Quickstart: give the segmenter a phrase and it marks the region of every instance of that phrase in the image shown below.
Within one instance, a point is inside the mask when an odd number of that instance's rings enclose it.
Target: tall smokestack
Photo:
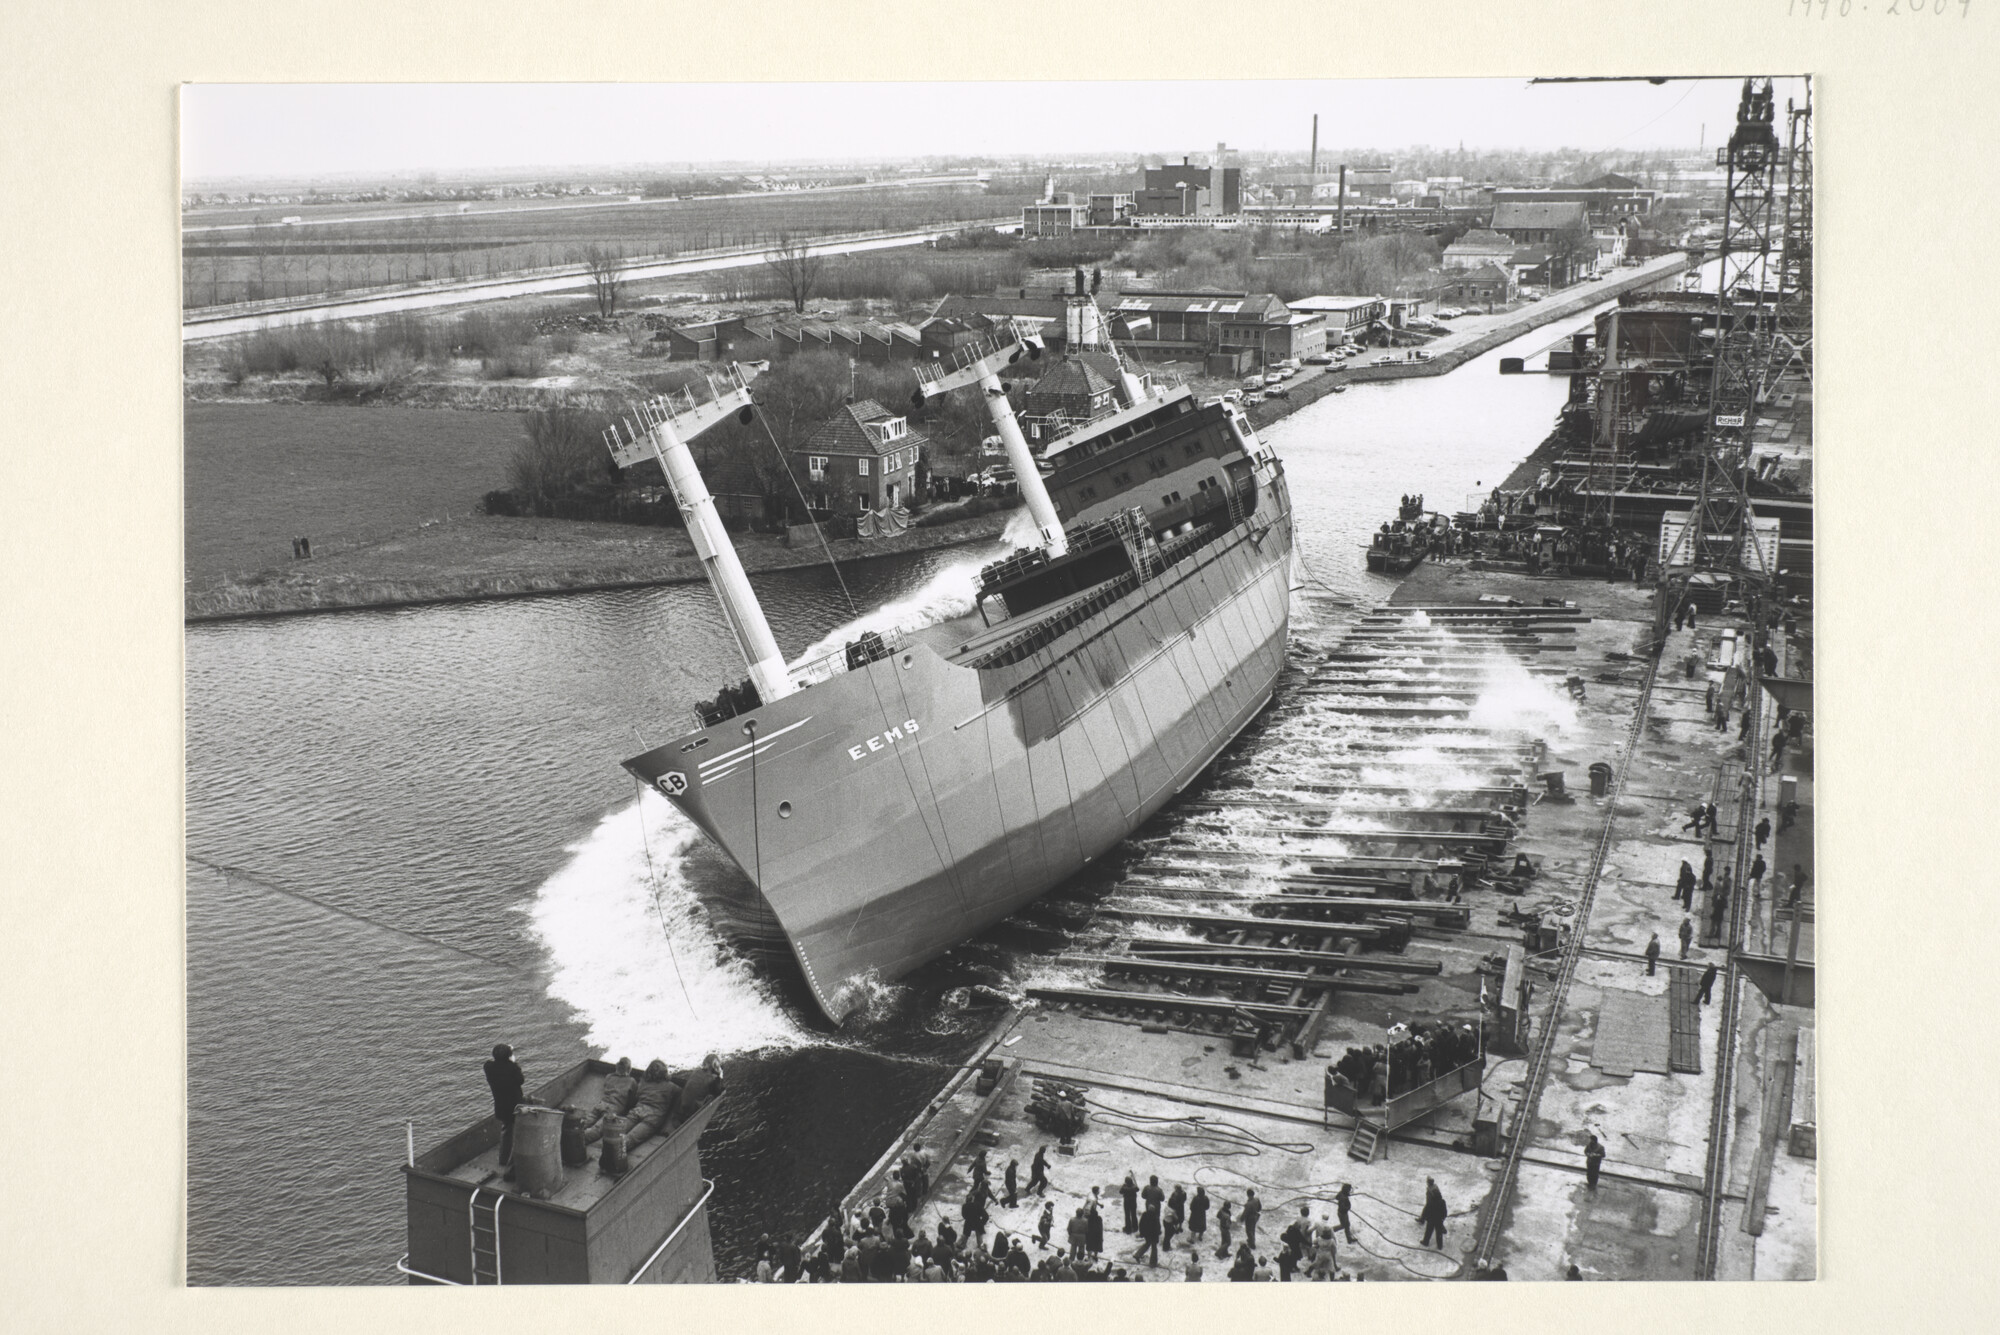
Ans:
[[[1312,121],[1311,155],[1309,162],[1309,189],[1316,180],[1317,163],[1318,116],[1315,112]]]
[[[1337,234],[1344,234],[1344,209],[1346,189],[1347,164],[1340,164],[1337,203],[1337,219],[1336,228]]]

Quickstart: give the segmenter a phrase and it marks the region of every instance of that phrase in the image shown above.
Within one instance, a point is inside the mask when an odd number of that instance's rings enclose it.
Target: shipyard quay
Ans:
[[[1408,136],[1355,144],[1332,82],[1271,85],[1297,113],[1223,114],[1235,84],[1181,85],[1174,143],[1059,153],[971,131],[952,157],[925,156],[847,92],[772,84],[786,115],[732,149],[671,131],[672,148],[521,171],[191,177],[184,196],[187,1280],[192,1286],[1815,1279],[1818,1275],[1812,81],[1781,76],[1591,85],[1424,79],[1393,95]],[[191,125],[302,114],[284,91],[214,86]],[[796,121],[812,106],[870,148],[808,153]],[[664,127],[688,90],[643,85]],[[599,92],[550,85],[585,122]],[[1556,134],[1524,103],[1576,109]],[[1128,90],[1164,117],[1169,87]]]

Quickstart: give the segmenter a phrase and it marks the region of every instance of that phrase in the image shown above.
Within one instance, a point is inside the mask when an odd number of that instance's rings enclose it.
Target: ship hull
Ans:
[[[1269,701],[1283,666],[1288,630],[1291,527],[1282,474],[1272,465],[1249,519],[1015,665],[981,668],[916,645],[626,762],[629,769],[673,799],[747,874],[746,903],[729,906],[740,925],[776,927],[789,943],[817,1003],[836,1022],[865,1000],[871,981],[892,981],[997,922],[1088,866],[1190,783]]]

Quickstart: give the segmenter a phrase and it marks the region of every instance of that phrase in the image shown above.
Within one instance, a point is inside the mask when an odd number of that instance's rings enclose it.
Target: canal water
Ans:
[[[721,1053],[732,1092],[703,1143],[718,1261],[726,1277],[746,1272],[761,1233],[795,1235],[824,1214],[940,1086],[993,1020],[983,989],[1008,992],[1024,964],[1004,927],[880,993],[838,1033],[822,1030],[792,980],[758,971],[719,940],[703,909],[703,892],[737,874],[660,798],[641,794],[616,762],[689,726],[691,703],[743,671],[705,586],[675,587],[197,626],[187,631],[188,1274],[194,1284],[395,1283],[404,1230],[400,1164],[408,1121],[421,1148],[487,1111],[479,1064],[494,1041],[513,1043],[533,1085],[586,1055],[687,1063]],[[1366,573],[1360,551],[1407,491],[1448,512],[1497,482],[1549,432],[1567,388],[1563,378],[1497,375],[1498,358],[1536,352],[1589,317],[1547,326],[1439,378],[1353,386],[1264,431],[1288,467],[1304,572],[1320,588],[1360,603],[1388,596],[1395,581]],[[794,656],[845,641],[856,608],[873,624],[917,625],[966,611],[977,569],[998,545],[894,557],[845,569],[846,591],[827,570],[761,576],[756,583],[782,647]]]

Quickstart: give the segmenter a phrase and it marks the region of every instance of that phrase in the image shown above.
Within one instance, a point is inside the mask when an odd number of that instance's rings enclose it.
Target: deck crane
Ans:
[[[1040,547],[1051,559],[1067,554],[1068,546],[1061,521],[1009,401],[1001,373],[1025,360],[1040,359],[1041,345],[1024,337],[1012,321],[1007,321],[986,336],[958,351],[950,359],[916,366],[918,385],[912,400],[919,406],[936,396],[967,386],[979,386],[990,418],[1000,438],[1037,531]]]
[[[613,459],[621,469],[651,459],[659,464],[684,519],[689,537],[740,648],[761,703],[771,703],[798,690],[726,531],[713,498],[687,445],[690,440],[733,416],[747,424],[753,411],[749,382],[732,362],[721,379],[709,382],[710,399],[698,400],[691,389],[647,400],[603,433]]]

